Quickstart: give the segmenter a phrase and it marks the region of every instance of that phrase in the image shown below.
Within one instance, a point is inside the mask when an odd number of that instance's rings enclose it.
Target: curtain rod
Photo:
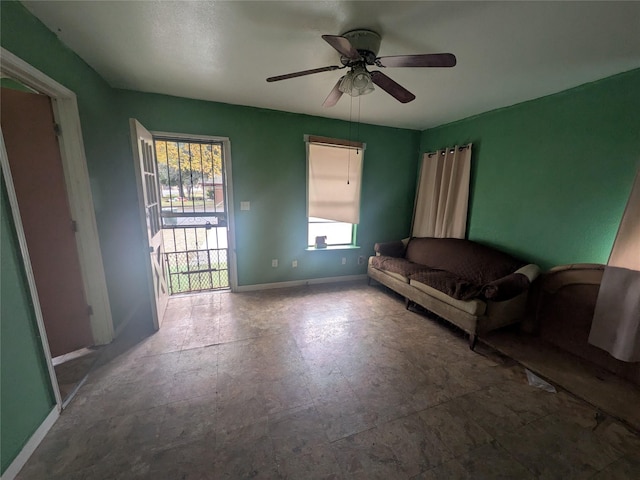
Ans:
[[[439,151],[443,156],[448,148],[443,148],[445,149],[442,149],[437,152],[431,152],[426,155],[430,158],[434,155],[436,155]],[[457,148],[459,149],[458,150],[458,151],[462,151],[470,147],[471,143]],[[449,153],[453,153],[455,148],[451,148]]]
[[[366,143],[332,138],[319,136],[309,135],[304,134],[304,141],[308,143],[319,144],[331,146],[339,148],[356,149],[366,150]]]

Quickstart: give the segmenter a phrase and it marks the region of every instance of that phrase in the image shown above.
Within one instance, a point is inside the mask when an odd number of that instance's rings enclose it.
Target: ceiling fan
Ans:
[[[358,29],[347,32],[342,35],[322,35],[322,38],[340,53],[341,67],[336,65],[301,71],[267,78],[267,82],[273,82],[302,76],[345,68],[349,68],[348,72],[340,78],[323,103],[324,107],[333,107],[345,92],[353,96],[365,95],[372,92],[376,85],[402,103],[408,103],[415,99],[415,95],[380,71],[368,71],[366,66],[375,66],[380,68],[393,67],[452,67],[456,65],[456,56],[450,53],[406,55],[377,57],[381,41],[380,35],[370,30]]]

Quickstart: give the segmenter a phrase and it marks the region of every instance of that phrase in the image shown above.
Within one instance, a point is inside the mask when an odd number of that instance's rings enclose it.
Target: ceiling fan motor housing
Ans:
[[[380,47],[381,39],[380,35],[373,31],[362,29],[357,29],[344,33],[342,36],[349,40],[352,46],[357,50],[368,65],[374,65]],[[354,63],[353,60],[343,56],[341,59],[341,63],[346,66]]]

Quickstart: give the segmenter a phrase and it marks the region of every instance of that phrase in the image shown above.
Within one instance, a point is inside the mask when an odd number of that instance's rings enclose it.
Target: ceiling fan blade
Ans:
[[[379,57],[377,60],[380,66],[389,67],[451,67],[455,66],[457,61],[455,55],[448,53],[441,53],[439,54],[430,54],[408,55],[393,56]]]
[[[339,69],[345,67],[335,66],[326,66],[328,67],[323,67],[315,69],[308,70],[296,72],[278,76],[270,77],[265,80],[268,82],[273,82],[293,78],[312,74]]]
[[[351,60],[359,60],[361,57],[357,50],[352,46],[348,39],[342,36],[334,35],[322,35],[322,38],[341,54]]]
[[[344,77],[343,75],[337,82],[323,103],[322,106],[326,108],[334,106],[344,93],[339,90],[340,83]]]
[[[410,92],[380,71],[374,71],[370,73],[373,82],[382,89],[402,103],[408,103],[415,99],[415,95]]]

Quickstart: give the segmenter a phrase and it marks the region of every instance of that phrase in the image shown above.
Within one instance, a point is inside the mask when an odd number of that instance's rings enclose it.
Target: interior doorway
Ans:
[[[50,98],[41,94],[16,90],[2,87],[1,92],[1,125],[19,208],[37,288],[51,354],[56,357],[93,345],[90,321],[90,309],[85,293],[75,237],[74,221],[71,217]]]
[[[162,214],[161,213],[168,287],[171,294],[190,293],[231,288],[229,237],[229,208],[228,173],[226,140],[209,137],[200,137],[154,134],[154,142],[161,195]]]
[[[81,384],[97,356],[97,346],[110,342],[113,337],[113,328],[82,142],[76,99],[72,92],[2,48],[0,67],[2,90],[1,115],[2,145],[0,149],[0,161],[13,223],[21,253],[38,331],[58,410],[67,405]]]
[[[90,321],[91,308],[86,297],[75,236],[75,223],[71,215],[50,97],[36,92],[2,87],[0,94],[2,98],[0,121],[22,224],[29,253],[41,311],[60,395],[63,401],[69,398],[86,375],[97,358],[97,349],[91,348],[94,344]]]

